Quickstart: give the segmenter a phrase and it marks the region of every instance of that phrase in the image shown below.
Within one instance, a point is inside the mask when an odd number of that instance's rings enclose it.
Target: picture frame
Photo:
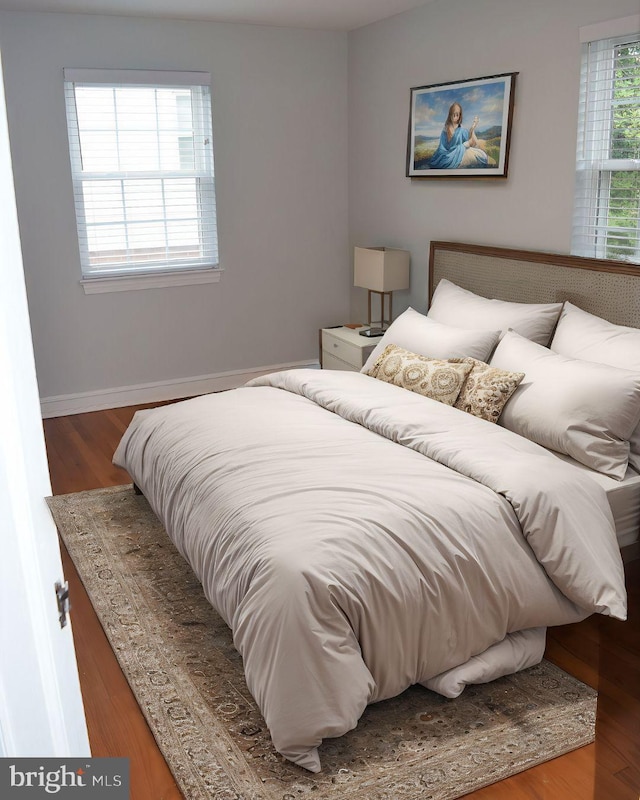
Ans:
[[[412,88],[407,149],[406,176],[412,178],[444,178],[448,179],[507,178],[516,77],[517,72],[503,74]]]

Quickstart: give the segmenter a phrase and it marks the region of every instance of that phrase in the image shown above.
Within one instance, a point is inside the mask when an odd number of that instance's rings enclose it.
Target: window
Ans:
[[[78,236],[83,279],[154,275],[196,270],[212,270],[218,266],[218,254],[209,74],[203,73],[178,73],[108,70],[64,70],[65,94]]]
[[[640,264],[640,33],[586,42],[583,46],[578,128],[577,163],[572,251],[576,255],[627,261]]]

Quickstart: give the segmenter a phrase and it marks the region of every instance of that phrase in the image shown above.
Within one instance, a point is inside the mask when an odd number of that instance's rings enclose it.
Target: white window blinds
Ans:
[[[212,268],[218,266],[218,254],[209,74],[108,70],[64,70],[65,93],[73,183],[80,254],[83,277],[94,278]]]
[[[578,126],[577,159],[572,252],[578,255],[640,263],[640,33],[630,34],[583,43]]]

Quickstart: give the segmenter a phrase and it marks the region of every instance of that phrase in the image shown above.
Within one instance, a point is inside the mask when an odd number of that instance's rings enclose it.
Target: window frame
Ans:
[[[114,70],[65,68],[63,72],[69,146],[69,152],[81,271],[80,282],[86,294],[218,282],[222,269],[219,261],[213,137],[211,114],[211,82],[209,73],[153,70]],[[115,89],[121,86],[143,86],[161,89],[187,87],[201,91],[201,95],[191,107],[193,130],[202,136],[202,146],[194,152],[195,163],[192,170],[143,170],[131,173],[125,170],[98,172],[84,172],[82,168],[80,129],[76,107],[76,88],[84,86],[102,86]],[[151,259],[104,269],[89,265],[88,230],[82,186],[87,181],[119,181],[124,189],[126,180],[156,179],[162,182],[168,178],[196,178],[196,192],[208,193],[208,208],[203,209],[202,201],[198,199],[197,224],[201,230],[205,214],[214,231],[208,236],[199,233],[200,246],[205,248],[204,255],[194,258],[169,260],[165,258]],[[167,223],[167,207],[163,204],[162,224]],[[124,231],[126,236],[126,206],[122,206],[125,213]]]
[[[637,214],[635,249],[627,258],[606,255],[615,246],[610,239],[609,233],[634,231],[632,227],[620,227],[613,224],[609,215],[602,224],[598,219],[601,208],[609,210],[613,173],[632,171],[640,173],[640,159],[628,158],[621,159],[604,157],[610,154],[614,128],[613,111],[617,104],[611,92],[615,78],[616,49],[640,41],[640,16],[600,24],[581,29],[581,76],[577,139],[573,221],[571,239],[571,253],[580,256],[620,261],[640,266],[640,201]],[[593,76],[600,71],[611,72],[611,80],[608,86]],[[600,91],[592,87],[597,83]]]

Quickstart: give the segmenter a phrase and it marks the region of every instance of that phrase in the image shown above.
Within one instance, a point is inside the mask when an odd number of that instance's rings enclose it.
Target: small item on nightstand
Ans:
[[[343,326],[350,329],[355,329],[357,328],[364,327],[364,323],[348,323]]]
[[[385,330],[378,328],[368,328],[359,332],[359,335],[369,338],[379,337],[384,335]]]

